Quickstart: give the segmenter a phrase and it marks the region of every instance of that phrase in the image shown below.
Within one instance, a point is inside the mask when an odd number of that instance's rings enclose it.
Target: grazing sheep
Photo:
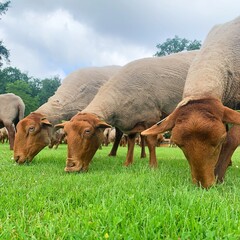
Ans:
[[[126,147],[127,143],[127,139],[128,141],[127,136],[126,134],[123,134],[119,144],[121,147]]]
[[[49,148],[53,148],[53,146],[56,150],[58,148],[59,144],[62,144],[60,143],[65,142],[66,144],[65,138],[66,136],[63,130],[64,129],[60,129],[56,131],[55,134],[55,138],[52,138],[51,140],[51,144],[50,142]]]
[[[15,130],[16,126],[20,120],[24,117],[25,105],[22,99],[18,96],[12,93],[9,93],[5,94],[1,94],[0,97],[0,101],[1,105],[0,110],[0,128],[5,127],[7,128],[9,138],[10,150],[14,150],[13,149],[15,138]]]
[[[82,112],[77,114],[70,121],[60,124],[55,127],[63,127],[68,137],[68,156],[65,171],[69,172],[76,171],[87,170],[90,162],[102,141],[103,135],[102,133],[104,129],[110,127],[109,124],[119,129],[128,135],[128,149],[125,166],[130,165],[133,161],[133,153],[135,142],[135,138],[138,133],[151,126],[160,118],[164,117],[172,112],[179,101],[180,101],[188,69],[197,51],[174,54],[169,56],[158,58],[147,58],[134,61],[126,65],[103,86],[91,102]],[[149,163],[151,167],[157,167],[155,148],[156,140],[156,136],[152,137],[151,136],[146,139],[150,154],[150,159]]]
[[[79,111],[82,111],[92,100],[98,91],[101,86],[113,75],[121,68],[118,66],[106,66],[104,67],[93,67],[80,69],[69,74],[63,81],[61,85],[53,96],[49,98],[48,102],[39,107],[35,112],[40,113],[46,115],[51,124],[54,125],[58,123],[62,120],[69,119]]]
[[[79,111],[83,110],[93,98],[96,94],[101,85],[102,85],[121,68],[118,66],[108,66],[106,67],[96,67],[80,69],[70,74],[64,79],[62,84],[51,98],[49,98],[48,102],[39,107],[36,111],[30,114],[18,123],[16,138],[14,148],[14,158],[16,162],[23,163],[27,160],[30,161],[45,147],[51,144],[52,139],[54,136],[54,130],[53,125],[62,121],[63,120],[68,120]]]
[[[7,131],[6,127],[4,127],[0,129],[0,141],[3,143],[7,142],[5,143],[7,143],[9,139],[8,135],[8,131]]]
[[[110,143],[114,143],[115,142],[116,134],[116,130],[113,126],[113,128],[106,128],[103,133],[104,135],[104,140],[102,145],[104,146],[108,146]]]
[[[194,60],[189,70],[184,89],[183,98],[174,112],[165,119],[162,123],[158,123],[149,129],[141,133],[146,136],[172,130],[172,139],[183,151],[190,165],[192,178],[193,183],[200,185],[206,189],[215,183],[217,176],[219,179],[219,169],[223,168],[223,163],[218,162],[220,152],[227,135],[225,123],[240,124],[240,114],[230,109],[240,101],[240,17],[224,24],[215,26],[209,33],[199,53]]]

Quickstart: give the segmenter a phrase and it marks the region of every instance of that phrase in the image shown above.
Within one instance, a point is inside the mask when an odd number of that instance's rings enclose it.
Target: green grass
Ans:
[[[157,170],[151,170],[148,166],[148,159],[140,159],[140,148],[136,147],[134,164],[128,168],[121,166],[124,161],[127,148],[119,147],[118,157],[108,157],[111,146],[98,150],[91,164],[88,172],[83,174],[76,173],[68,174],[64,172],[65,162],[67,150],[65,145],[61,145],[58,150],[45,148],[29,165],[16,165],[11,158],[13,153],[7,144],[0,144],[0,239],[125,239],[177,239],[240,239],[240,182],[238,165],[240,165],[240,148],[235,152],[233,158],[233,166],[228,169],[224,183],[207,190],[196,187],[192,184],[188,164],[179,148],[157,148],[159,166]]]

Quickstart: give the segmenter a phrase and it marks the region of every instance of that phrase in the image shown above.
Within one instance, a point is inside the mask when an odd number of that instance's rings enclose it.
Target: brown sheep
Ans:
[[[226,168],[229,163],[223,164],[223,162],[229,161],[229,154],[228,158],[219,156],[222,147],[227,135],[225,123],[240,124],[240,113],[234,111],[230,108],[240,102],[240,16],[232,21],[214,27],[209,33],[199,53],[194,60],[189,70],[183,93],[183,98],[174,112],[167,117],[162,123],[158,123],[146,131],[141,133],[146,136],[172,130],[172,140],[181,148],[187,159],[190,166],[193,183],[201,186],[207,188],[211,186],[216,182],[216,178],[223,178],[223,172],[220,173],[221,168]],[[229,141],[228,147],[232,146],[231,139],[231,135],[226,141]],[[235,130],[240,128],[234,126]]]
[[[92,101],[84,110],[73,117],[70,121],[58,125],[55,127],[64,127],[68,140],[68,156],[65,171],[69,172],[76,171],[87,170],[89,164],[96,151],[101,143],[102,133],[105,128],[112,126],[116,127],[128,135],[128,150],[126,160],[124,165],[128,166],[133,163],[135,140],[136,135],[145,129],[153,125],[156,120],[169,114],[173,111],[182,96],[183,87],[190,64],[197,53],[196,51],[174,54],[169,56],[157,58],[149,58],[137,60],[130,63],[121,68],[99,91]],[[155,150],[156,140],[156,136],[151,136],[146,138],[146,140],[150,153],[149,160],[150,167],[157,167],[157,163]]]
[[[49,98],[48,102],[39,107],[36,111],[30,114],[18,123],[16,137],[14,147],[14,158],[16,162],[23,163],[26,161],[30,161],[45,147],[51,145],[51,143],[55,138],[55,128],[52,126],[63,121],[61,120],[68,120],[78,112],[84,109],[97,93],[100,86],[107,82],[109,78],[117,72],[120,68],[119,66],[108,66],[104,67],[93,67],[80,69],[73,72],[64,79],[61,85],[53,96]]]

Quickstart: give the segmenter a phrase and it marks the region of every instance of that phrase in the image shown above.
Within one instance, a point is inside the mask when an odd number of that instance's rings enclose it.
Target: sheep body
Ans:
[[[183,98],[192,99],[199,99],[209,97],[216,98],[223,102],[224,105],[231,107],[240,100],[240,27],[240,16],[234,20],[221,25],[216,25],[209,33],[197,57],[193,61],[189,70],[183,92]]]
[[[90,162],[102,141],[103,136],[102,132],[104,128],[110,127],[110,124],[128,135],[128,150],[126,160],[124,165],[127,166],[133,163],[133,153],[136,135],[159,120],[166,115],[170,114],[182,97],[182,92],[188,69],[193,59],[196,55],[198,51],[191,51],[158,58],[147,58],[134,61],[128,64],[123,67],[101,87],[98,93],[87,107],[81,112],[77,114],[68,122],[62,124],[58,124],[57,127],[63,127],[68,137],[68,156],[65,171],[69,172],[76,171],[87,170]],[[156,136],[152,137],[147,137],[146,141],[149,149],[149,165],[152,167],[157,167],[157,163],[155,150],[156,140]]]
[[[75,71],[71,73],[64,79],[62,83],[53,96],[49,98],[48,102],[39,107],[35,112],[40,113],[46,115],[49,121],[53,124],[59,123],[63,120],[69,120],[73,115],[82,110],[89,104],[96,94],[101,86],[113,75],[120,69],[120,66],[106,66],[104,67],[92,67],[80,69]]]
[[[143,132],[142,135],[146,136],[164,132],[170,130],[172,131],[172,139],[183,151],[190,165],[192,180],[195,184],[208,188],[216,182],[216,179],[222,181],[232,153],[240,140],[236,133],[238,128],[235,124],[232,128],[236,131],[226,132],[226,123],[236,124],[240,124],[240,114],[232,109],[240,102],[240,16],[232,21],[213,27],[209,33],[199,53],[193,61],[189,69],[183,92],[183,98],[174,112],[170,114],[164,122],[155,125]]]
[[[10,149],[12,150],[14,145],[15,137],[15,128],[19,121],[24,117],[25,105],[22,99],[18,96],[12,93],[7,93],[5,94],[1,94],[0,97],[1,106],[0,109],[0,128],[4,127],[8,130]]]
[[[93,113],[111,125],[117,127],[123,132],[127,133],[133,129],[136,124],[142,122],[147,123],[147,126],[153,125],[156,122],[163,116],[170,114],[174,109],[182,97],[182,93],[188,69],[193,59],[198,51],[193,51],[189,52],[173,54],[165,57],[155,58],[146,58],[134,61],[126,65],[105,84],[100,89],[98,93],[86,108],[81,113]]]
[[[63,81],[62,85],[58,88],[56,92],[46,103],[41,106],[34,112],[30,114],[19,122],[14,147],[14,158],[16,162],[23,163],[26,161],[31,161],[42,149],[48,145],[51,146],[51,142],[55,141],[55,128],[52,126],[63,121],[61,120],[68,120],[75,114],[85,108],[95,95],[100,87],[102,85],[121,68],[118,66],[107,66],[105,67],[95,67],[80,69],[68,75]],[[31,134],[29,134],[29,129],[31,129]]]

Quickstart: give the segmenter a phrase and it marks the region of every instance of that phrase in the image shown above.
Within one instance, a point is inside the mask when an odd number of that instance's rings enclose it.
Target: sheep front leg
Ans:
[[[231,164],[231,158],[234,152],[240,143],[240,126],[238,125],[234,125],[229,131],[227,134],[227,136],[226,140],[223,145],[220,153],[218,161],[215,168],[215,176],[217,177],[217,181],[220,182],[221,182],[224,180],[224,176],[228,166]]]
[[[118,128],[114,128],[116,129],[116,135],[114,143],[112,148],[108,156],[116,156],[117,150],[123,134]]]

